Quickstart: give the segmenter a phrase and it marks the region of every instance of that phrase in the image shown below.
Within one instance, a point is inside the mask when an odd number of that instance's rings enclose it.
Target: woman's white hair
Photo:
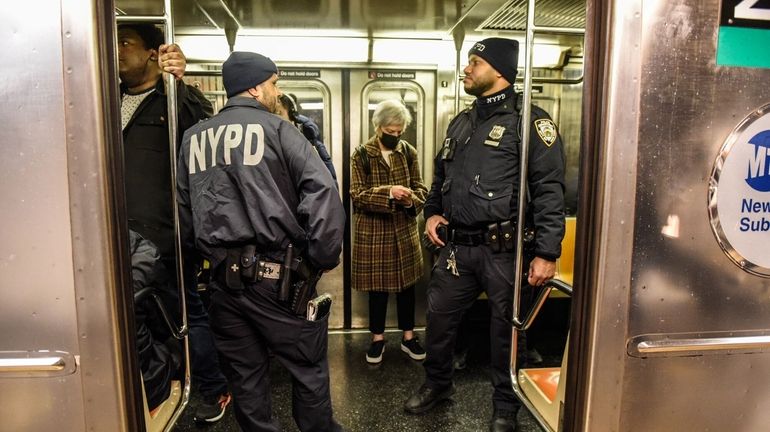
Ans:
[[[372,116],[372,123],[375,128],[390,125],[401,125],[405,128],[411,123],[412,117],[407,108],[399,101],[395,99],[381,101],[376,107]]]

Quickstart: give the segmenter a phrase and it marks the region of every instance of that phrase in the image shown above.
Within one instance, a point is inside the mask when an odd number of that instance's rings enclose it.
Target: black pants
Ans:
[[[276,281],[266,279],[254,285],[247,286],[241,295],[236,295],[219,288],[212,293],[209,314],[216,345],[223,359],[222,366],[234,398],[234,413],[241,429],[248,432],[280,431],[281,427],[272,418],[268,348],[292,375],[292,414],[301,432],[333,432],[343,430],[333,419],[329,385],[329,376],[327,358],[327,319],[312,322],[292,314],[277,299],[278,285]]]
[[[380,334],[384,333],[388,302],[389,292],[375,292],[373,291],[369,293],[369,330],[374,334]],[[415,312],[415,291],[414,286],[410,286],[403,291],[396,294],[397,302],[398,328],[403,331],[414,330]]]
[[[227,392],[227,383],[220,366],[218,357],[205,307],[197,291],[196,265],[185,261],[184,275],[185,289],[185,297],[189,335],[189,350],[193,385],[205,399],[211,398],[216,399],[221,395]],[[175,316],[181,316],[178,306],[176,263],[174,256],[165,256],[161,259],[169,273],[169,280],[172,292],[171,296],[172,300],[167,300],[165,305],[174,304]]]
[[[453,353],[459,324],[465,311],[472,305],[482,291],[486,291],[489,300],[490,312],[490,346],[491,380],[494,388],[493,403],[495,409],[516,410],[520,404],[513,394],[510,372],[512,298],[515,273],[515,254],[511,252],[493,253],[486,245],[474,246],[451,245],[443,248],[433,269],[428,291],[427,325],[425,347],[428,354],[423,365],[426,373],[426,384],[432,388],[445,388],[451,384],[453,369]],[[455,276],[446,268],[450,247],[456,247],[457,268],[460,276]]]

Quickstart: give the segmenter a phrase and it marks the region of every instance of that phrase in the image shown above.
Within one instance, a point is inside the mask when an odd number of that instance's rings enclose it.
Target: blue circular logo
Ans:
[[[746,183],[753,189],[760,192],[770,192],[770,130],[765,130],[752,137],[747,143],[754,147],[752,155],[749,159],[747,172]]]

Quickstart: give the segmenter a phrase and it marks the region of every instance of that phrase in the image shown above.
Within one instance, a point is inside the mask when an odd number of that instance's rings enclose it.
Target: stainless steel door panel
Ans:
[[[57,1],[48,1],[46,5],[22,6],[7,7],[0,20],[4,40],[11,41],[4,51],[4,65],[0,73],[5,103],[0,106],[4,127],[0,128],[2,187],[0,262],[0,351],[32,351],[44,349],[78,352],[76,308],[73,279],[67,165],[62,67],[61,4]],[[11,431],[84,430],[82,391],[79,374],[59,377],[31,373],[23,378],[6,371],[0,373],[0,392],[3,402],[0,406],[1,429]],[[59,416],[45,415],[52,411],[60,412]],[[30,103],[32,97],[40,103]],[[10,358],[7,352],[0,357]]]
[[[730,337],[767,334],[770,324],[770,281],[742,271],[722,252],[712,232],[707,211],[708,181],[716,157],[727,135],[746,115],[770,100],[770,70],[717,67],[715,61],[720,1],[715,0],[643,1],[612,1],[608,69],[605,135],[606,166],[601,166],[605,192],[602,215],[604,234],[601,268],[592,290],[596,290],[591,355],[588,421],[581,430],[596,431],[766,430],[770,419],[770,388],[763,377],[770,372],[770,351],[762,344],[734,345],[759,340]],[[688,351],[667,351],[655,343],[668,338],[670,344],[683,343]],[[725,342],[723,352],[709,347],[716,334]],[[646,351],[645,341],[650,342],[653,351]]]
[[[85,430],[126,430],[124,377],[117,339],[120,325],[116,320],[115,279],[108,219],[110,196],[106,188],[105,123],[107,79],[102,76],[111,57],[102,57],[99,36],[111,20],[100,8],[112,4],[79,0],[9,3],[0,20],[7,45],[4,50],[4,66],[0,72],[5,103],[0,108],[5,127],[0,128],[3,207],[0,211],[0,329],[0,357],[5,360],[0,368],[0,382],[2,430],[14,431]],[[29,357],[38,357],[39,363],[23,372],[19,369],[19,351],[26,351]],[[46,367],[40,358],[49,355],[63,358]]]
[[[627,334],[698,332],[729,332],[770,328],[770,281],[749,274],[734,266],[722,252],[712,233],[706,210],[709,172],[724,140],[743,117],[770,99],[770,70],[716,67],[714,63],[720,2],[687,0],[675,2],[644,2],[642,21],[647,23],[641,40],[644,57],[641,76],[638,176],[631,294]],[[655,409],[643,398],[635,397],[625,405],[621,419],[622,430],[725,430],[762,431],[770,421],[770,387],[762,377],[770,373],[768,353],[731,355],[727,350],[720,354],[677,358],[627,359],[626,388],[630,393],[651,396]],[[664,227],[678,224],[678,236],[662,234]],[[708,395],[693,403],[692,395]]]

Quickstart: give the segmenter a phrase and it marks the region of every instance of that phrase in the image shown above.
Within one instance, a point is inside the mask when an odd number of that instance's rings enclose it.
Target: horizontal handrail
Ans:
[[[56,350],[20,351],[0,351],[0,377],[5,378],[44,378],[69,375],[75,372],[77,368],[77,359],[73,354],[66,352]]]
[[[149,286],[142,288],[134,293],[134,304],[137,305],[141,303],[149,296],[154,292],[154,287],[150,286]]]
[[[714,354],[739,351],[744,352],[766,350],[770,349],[770,335],[756,335],[734,336],[732,332],[722,337],[717,337],[713,334],[709,337],[699,337],[692,335],[643,335],[632,338],[629,342],[627,350],[628,354],[633,357],[654,357],[669,356],[669,357]]]
[[[533,26],[532,31],[537,34],[563,35],[585,35],[585,29],[581,28],[559,27],[537,26]]]
[[[573,291],[572,286],[565,282],[559,279],[550,279],[545,285],[558,290],[567,295],[571,297]]]
[[[569,296],[572,296],[572,287],[565,282],[558,279],[550,279],[543,287],[536,298],[532,307],[522,322],[518,318],[514,318],[513,325],[519,330],[527,330],[532,324],[549,295],[554,289],[559,291]]]
[[[173,337],[179,340],[183,340],[189,332],[189,328],[186,324],[186,320],[183,320],[183,323],[181,327],[177,327],[177,326],[165,307],[163,302],[158,295],[153,293],[149,295],[152,297],[161,313],[161,315],[166,324],[168,328],[171,332]]]
[[[164,16],[157,16],[121,15],[116,15],[115,18],[118,23],[125,22],[129,22],[134,23],[139,22],[144,23],[163,24],[167,21]]]
[[[15,372],[23,372],[27,373],[42,372],[56,372],[65,370],[65,361],[63,357],[59,356],[52,356],[50,357],[16,358],[0,358],[0,373]]]

